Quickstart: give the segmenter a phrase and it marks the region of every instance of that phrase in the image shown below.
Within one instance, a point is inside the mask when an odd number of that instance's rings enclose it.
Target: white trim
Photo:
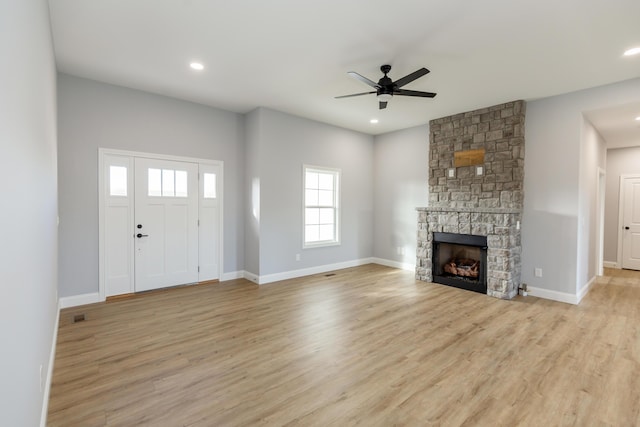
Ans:
[[[399,269],[411,271],[415,271],[415,264],[405,263],[397,261],[390,260],[378,258],[373,257],[375,258],[371,258],[372,263]]]
[[[607,261],[603,261],[603,266],[604,268],[608,268],[619,269],[619,266],[617,262]]]
[[[588,293],[591,288],[591,286],[595,283],[597,276],[594,276],[588,281],[586,285],[581,288],[578,292],[577,297],[577,303],[579,304],[587,293]]]
[[[220,276],[219,282],[228,281],[232,280],[245,278],[245,272],[241,270],[239,271],[230,272],[226,273],[222,273]]]
[[[570,304],[577,305],[579,301],[577,295],[568,293],[561,292],[528,286],[528,294],[532,296],[556,301]]]
[[[604,225],[605,203],[606,179],[606,174],[605,170],[598,166],[597,175],[596,208],[596,256],[595,263],[597,275],[603,275],[604,245]]]
[[[107,154],[124,156],[135,157],[139,157],[153,159],[174,161],[196,163],[202,163],[216,165],[222,165],[224,161],[216,160],[199,158],[179,156],[161,154],[122,150],[103,148],[98,148],[99,154]]]
[[[89,293],[78,295],[66,297],[61,297],[59,300],[59,304],[61,309],[78,306],[96,303],[105,301],[105,298],[98,292],[93,293]]]
[[[324,265],[291,271],[260,276],[251,275],[257,278],[257,283],[261,285],[274,282],[312,275],[337,270],[359,266],[373,263],[372,258],[365,258],[361,259]],[[245,276],[248,280],[256,281],[246,276],[251,273],[246,273]]]
[[[303,164],[302,173],[302,249],[311,249],[320,247],[335,246],[341,245],[341,214],[342,216],[341,201],[342,194],[341,187],[341,180],[342,170],[338,168],[325,167],[307,164]],[[306,242],[306,176],[307,170],[318,173],[332,174],[334,178],[334,201],[333,208],[335,213],[334,222],[334,239],[314,242]]]
[[[56,348],[59,324],[60,313],[61,307],[60,300],[58,300],[56,315],[52,337],[52,341],[48,366],[46,379],[45,381],[43,398],[40,422],[40,427],[46,427],[46,425],[51,384],[52,380],[53,368],[55,360]]]
[[[251,281],[257,284],[260,284],[260,277],[257,275],[253,273],[246,271],[242,272],[244,273],[243,277],[247,280]]]

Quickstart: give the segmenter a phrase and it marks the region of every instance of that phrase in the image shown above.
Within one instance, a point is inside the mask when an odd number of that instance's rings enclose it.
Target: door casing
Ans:
[[[152,153],[130,151],[99,148],[98,153],[99,177],[99,251],[99,290],[100,300],[105,300],[107,295],[105,275],[106,271],[105,261],[106,249],[105,199],[106,171],[105,156],[110,155],[114,156],[131,157],[131,165],[133,165],[133,159],[137,157],[150,158],[152,159],[196,163],[207,166],[214,166],[219,171],[218,182],[218,207],[219,211],[218,226],[219,231],[218,252],[218,264],[219,268],[218,277],[222,277],[224,232],[223,223],[224,219],[223,215],[224,209],[224,162],[217,160],[167,155]],[[134,230],[134,216],[130,215],[129,229]],[[131,271],[132,279],[134,274],[133,265],[131,265]],[[134,285],[132,281],[130,289],[133,293]],[[133,237],[133,230],[130,235]],[[131,252],[133,256],[133,249]]]

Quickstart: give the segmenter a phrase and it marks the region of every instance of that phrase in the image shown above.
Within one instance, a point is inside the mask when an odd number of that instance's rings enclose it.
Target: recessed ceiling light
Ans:
[[[636,47],[629,49],[624,52],[624,56],[632,56],[638,54],[640,54],[640,47]]]
[[[372,124],[376,124],[380,121],[377,119],[371,119],[370,122]]]
[[[204,69],[204,65],[200,63],[196,62],[193,62],[189,64],[192,69],[200,71]]]

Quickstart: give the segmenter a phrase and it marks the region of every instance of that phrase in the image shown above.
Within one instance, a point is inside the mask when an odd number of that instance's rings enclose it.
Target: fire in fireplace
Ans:
[[[433,255],[432,260],[433,282],[482,293],[487,293],[486,269],[487,257],[487,236],[482,236],[434,232],[433,237]]]

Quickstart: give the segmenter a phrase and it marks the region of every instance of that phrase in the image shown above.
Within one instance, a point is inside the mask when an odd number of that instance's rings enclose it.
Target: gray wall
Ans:
[[[416,260],[417,228],[417,216],[416,207],[428,206],[429,125],[420,126],[376,136],[374,147],[374,240],[373,257],[413,266]],[[399,254],[398,247],[404,253]]]
[[[60,73],[58,78],[59,170],[60,236],[59,287],[61,297],[98,292],[98,147],[219,160],[224,161],[224,258],[223,273],[242,270],[244,265],[244,243],[242,213],[244,208],[243,187],[243,164],[244,152],[243,117],[237,114],[149,93],[101,83]]]
[[[631,148],[625,148],[608,150],[606,164],[606,186],[605,209],[604,253],[604,261],[613,263],[617,263],[619,204],[619,196],[620,176],[624,174],[640,174],[640,147],[635,147]]]
[[[244,270],[255,276],[259,275],[260,268],[260,161],[261,109],[256,109],[245,115],[245,139],[244,178],[244,190],[245,210],[244,214],[245,226],[245,238],[244,242],[245,256],[245,261]]]
[[[260,191],[259,276],[372,257],[373,240],[373,136],[367,135],[264,108],[258,110],[259,120],[259,170]],[[341,169],[340,228],[341,244],[336,246],[302,249],[303,211],[303,164]],[[294,260],[296,253],[301,255],[301,261]]]
[[[522,281],[532,286],[573,294],[585,284],[578,282],[578,277],[587,279],[589,266],[594,260],[583,261],[583,257],[578,257],[578,235],[579,218],[585,224],[589,224],[588,204],[580,204],[580,191],[586,191],[586,187],[580,185],[580,167],[586,167],[582,154],[583,111],[612,107],[640,100],[640,78],[628,81],[530,102],[527,105],[525,132],[526,146],[524,211],[522,228],[523,262]],[[534,278],[534,270],[537,266],[543,269],[543,278]],[[590,229],[588,225],[579,231]]]
[[[0,211],[0,281],[3,291],[0,306],[0,336],[2,340],[0,386],[0,423],[4,426],[36,426],[40,424],[41,412],[47,396],[44,381],[48,371],[57,309],[57,238],[56,109],[56,78],[47,2],[43,0],[3,0],[0,4],[0,56],[2,63],[0,71],[0,144],[2,151],[0,158],[0,172],[3,184],[3,207]]]

